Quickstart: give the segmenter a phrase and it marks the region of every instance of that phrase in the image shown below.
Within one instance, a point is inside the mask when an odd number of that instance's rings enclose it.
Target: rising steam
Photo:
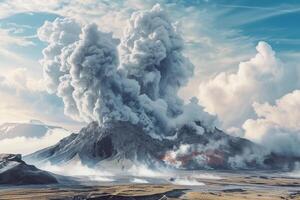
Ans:
[[[91,24],[82,26],[72,19],[57,19],[53,22],[46,22],[38,31],[39,38],[49,44],[43,51],[44,57],[42,63],[48,90],[62,98],[65,105],[65,114],[75,119],[88,122],[97,121],[101,124],[108,121],[115,120],[127,121],[142,126],[148,134],[160,138],[172,134],[176,129],[186,125],[194,126],[201,134],[201,128],[195,124],[196,120],[207,127],[214,127],[215,118],[203,111],[196,98],[192,99],[190,103],[185,105],[177,94],[179,89],[186,84],[193,73],[194,66],[183,54],[183,40],[163,9],[159,5],[155,5],[151,10],[133,13],[120,43],[117,39],[112,38],[112,34],[102,32],[95,24]]]

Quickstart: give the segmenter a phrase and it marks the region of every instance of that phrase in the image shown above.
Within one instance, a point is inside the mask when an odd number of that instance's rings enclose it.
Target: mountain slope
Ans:
[[[166,166],[184,169],[231,169],[235,168],[242,169],[270,169],[283,168],[283,166],[293,167],[294,161],[300,158],[289,158],[267,152],[264,148],[253,143],[245,139],[232,137],[217,129],[213,131],[205,130],[204,134],[199,135],[195,129],[191,127],[185,126],[176,132],[176,136],[171,139],[165,139],[159,140],[153,138],[144,132],[139,126],[133,125],[127,122],[112,122],[99,126],[95,121],[83,129],[77,134],[73,134],[63,139],[55,145],[26,156],[26,160],[30,162],[50,162],[53,164],[62,164],[74,159],[80,159],[82,163],[92,167],[98,165],[109,163],[124,168],[127,163],[141,163],[152,167],[157,166]]]
[[[21,155],[7,154],[0,154],[0,184],[13,185],[37,184],[51,184],[58,183],[57,179],[52,175],[49,173],[45,171],[40,170],[34,166],[32,165],[27,165],[22,159]]]

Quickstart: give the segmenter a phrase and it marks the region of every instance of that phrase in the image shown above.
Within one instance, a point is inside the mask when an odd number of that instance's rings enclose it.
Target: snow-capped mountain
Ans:
[[[22,157],[20,154],[14,155],[16,154],[0,154],[0,186],[1,184],[10,185],[15,185],[38,184],[49,184],[58,183],[58,182],[54,175],[45,171],[43,171],[35,167],[36,166],[26,164],[22,159]]]
[[[47,147],[56,143],[63,138],[71,134],[71,132],[63,128],[55,126],[48,125],[41,122],[37,120],[30,120],[29,122],[19,123],[5,123],[0,126],[0,153],[9,153],[22,154],[24,155],[38,150]],[[28,144],[30,145],[23,145]]]
[[[49,130],[58,129],[63,129],[55,126],[51,126],[47,125],[40,121],[34,120],[30,120],[29,122],[25,123],[5,123],[1,125],[0,126],[0,140],[9,138],[22,137],[30,138],[34,137],[36,138],[40,138],[46,135]]]

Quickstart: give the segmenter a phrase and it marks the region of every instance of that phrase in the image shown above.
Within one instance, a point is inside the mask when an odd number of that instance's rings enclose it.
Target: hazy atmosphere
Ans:
[[[275,2],[228,1],[134,1],[72,1],[7,1],[3,0],[0,4],[0,30],[1,38],[0,51],[1,63],[0,72],[1,76],[0,89],[1,98],[0,107],[0,122],[22,122],[36,119],[51,124],[62,126],[73,130],[77,130],[92,119],[85,115],[77,116],[70,114],[72,108],[68,105],[67,100],[56,95],[52,90],[53,86],[49,77],[55,75],[50,63],[52,58],[50,46],[61,40],[73,40],[68,37],[79,37],[80,27],[87,23],[95,23],[102,32],[111,32],[115,42],[115,47],[122,48],[121,38],[126,38],[128,33],[124,28],[130,29],[128,20],[134,11],[142,9],[148,9],[159,2],[168,13],[177,29],[180,33],[185,44],[181,53],[190,60],[193,66],[190,72],[183,72],[182,85],[179,89],[179,96],[187,102],[193,97],[198,98],[200,104],[205,111],[217,118],[219,127],[233,135],[244,137],[257,142],[275,143],[270,145],[275,147],[278,142],[286,142],[294,153],[300,153],[296,147],[300,142],[300,126],[297,122],[300,117],[299,102],[299,27],[297,23],[299,16],[299,5],[298,1]],[[59,24],[64,22],[64,18],[71,20],[75,27],[69,27],[72,35],[53,35],[61,28]],[[51,35],[44,31],[54,21]],[[121,61],[122,66],[129,62],[118,58],[116,64]],[[282,143],[279,150],[285,151]]]
[[[76,175],[100,176],[101,181],[108,182],[118,178],[120,167],[129,176],[140,174],[159,173],[175,174],[174,169],[196,170],[227,169],[278,170],[282,172],[299,170],[300,152],[300,2],[295,0],[284,1],[220,0],[171,1],[133,0],[122,1],[98,0],[75,1],[59,0],[0,0],[0,153],[7,153],[27,155],[24,160],[44,170],[60,174],[73,176],[75,171],[80,173]],[[153,182],[135,177],[133,183],[151,183]],[[194,179],[187,179],[192,185],[207,184]],[[109,166],[120,166],[116,172],[108,172]],[[185,179],[179,181],[178,185],[185,185]],[[216,174],[212,180],[222,175]]]

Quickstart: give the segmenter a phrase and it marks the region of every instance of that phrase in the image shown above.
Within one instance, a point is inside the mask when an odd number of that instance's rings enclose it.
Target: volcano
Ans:
[[[263,169],[292,168],[295,161],[300,159],[296,157],[275,154],[260,146],[244,139],[230,136],[218,129],[217,117],[206,112],[196,97],[192,97],[189,102],[184,102],[178,94],[181,88],[185,87],[190,79],[194,74],[194,66],[184,52],[185,41],[181,36],[180,28],[174,24],[168,14],[158,3],[149,10],[137,11],[132,14],[125,29],[124,34],[120,39],[115,39],[111,33],[103,32],[97,24],[83,24],[68,18],[58,18],[52,22],[46,22],[38,31],[39,38],[49,44],[43,51],[44,57],[41,62],[44,69],[44,76],[48,90],[61,98],[64,104],[64,113],[74,119],[91,123],[77,134],[73,134],[65,138],[55,145],[39,151],[26,157],[29,161],[49,162],[53,164],[62,164],[74,160],[80,160],[83,164],[93,167],[102,165],[125,168],[136,163],[141,163],[151,167],[161,166],[185,169]]]
[[[91,123],[77,134],[73,134],[63,139],[55,145],[36,152],[26,157],[26,161],[31,162],[40,162],[44,163],[49,162],[56,165],[62,165],[77,158],[84,164],[93,167],[110,164],[116,167],[124,169],[129,167],[133,164],[143,164],[153,168],[162,166],[189,170],[194,169],[293,169],[295,161],[300,161],[300,158],[283,156],[268,151],[262,147],[245,139],[231,136],[217,129],[211,131],[205,130],[204,134],[198,134],[194,127],[184,126],[174,134],[174,136],[168,139],[155,139],[145,133],[141,127],[127,122],[116,121],[103,124],[101,126],[96,122]]]

